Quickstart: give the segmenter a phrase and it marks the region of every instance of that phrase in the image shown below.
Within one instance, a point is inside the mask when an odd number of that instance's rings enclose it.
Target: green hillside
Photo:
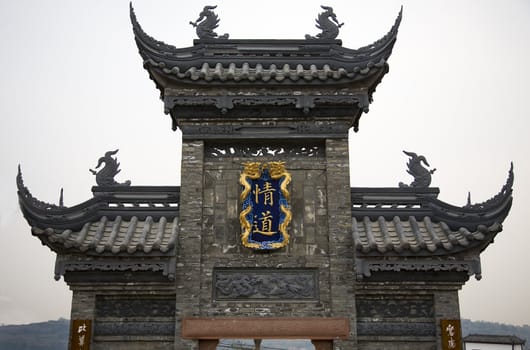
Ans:
[[[60,320],[35,323],[24,325],[10,325],[0,326],[0,350],[66,350],[68,344],[69,320],[63,319],[58,319]]]

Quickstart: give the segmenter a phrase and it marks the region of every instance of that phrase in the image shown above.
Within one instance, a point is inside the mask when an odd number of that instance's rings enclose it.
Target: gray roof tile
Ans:
[[[501,225],[496,223],[487,227],[479,224],[476,231],[471,232],[465,227],[453,230],[444,222],[433,222],[431,218],[427,216],[420,221],[413,216],[403,219],[396,216],[389,221],[380,215],[376,220],[371,220],[368,216],[364,216],[361,221],[353,217],[352,223],[354,242],[357,251],[362,254],[373,255],[442,255],[456,252],[471,246],[475,243],[489,242],[501,229]]]
[[[48,228],[43,229],[33,226],[32,233],[39,238],[53,249],[59,251],[71,251],[90,252],[99,254],[108,253],[114,254],[125,253],[132,254],[138,252],[148,254],[156,252],[166,253],[175,247],[178,229],[178,218],[170,220],[163,216],[157,221],[150,216],[143,220],[139,220],[136,216],[124,221],[120,215],[111,221],[104,215],[99,221],[85,223],[81,229],[77,231]]]

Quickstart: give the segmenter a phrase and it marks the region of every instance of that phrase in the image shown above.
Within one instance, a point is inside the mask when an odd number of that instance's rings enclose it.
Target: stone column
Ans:
[[[355,336],[356,331],[355,302],[354,250],[352,236],[351,211],[351,197],[349,171],[348,138],[326,140],[326,158],[329,241],[330,280],[331,298],[332,302],[331,309],[333,317],[346,317],[350,319],[350,337],[345,340],[335,340],[335,350],[352,350],[358,348]]]
[[[436,329],[437,349],[442,350],[441,337],[441,319],[453,320],[460,319],[458,291],[462,285],[460,284],[448,284],[444,286],[441,286],[434,294],[434,301]]]
[[[72,330],[72,325],[74,320],[92,320],[92,330],[93,330],[95,318],[95,305],[96,297],[94,291],[78,290],[70,285],[72,292],[72,301],[70,322],[69,339],[69,350],[72,346],[70,337]],[[93,333],[90,336],[92,343],[93,341]]]
[[[184,140],[182,146],[181,184],[179,216],[179,233],[177,250],[176,285],[176,316],[175,349],[185,349],[194,350],[198,349],[198,341],[182,339],[181,334],[182,317],[189,317],[200,316],[200,287],[201,265],[201,252],[203,192],[203,169],[204,145],[203,141],[192,141]]]

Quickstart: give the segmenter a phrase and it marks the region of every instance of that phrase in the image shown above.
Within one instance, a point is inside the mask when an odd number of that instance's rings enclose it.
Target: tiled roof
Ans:
[[[145,33],[138,22],[131,4],[130,15],[136,42],[141,56],[144,60],[144,67],[149,70],[159,89],[165,84],[158,74],[190,83],[264,82],[277,83],[301,83],[315,81],[355,81],[380,70],[386,73],[387,67],[386,62],[392,51],[402,16],[400,12],[391,30],[379,40],[369,45],[355,50],[342,47],[342,42],[338,40],[310,39],[300,40],[282,40],[222,39],[218,38],[195,40],[193,47],[177,48],[157,40]],[[154,69],[159,72],[150,71]]]
[[[502,223],[510,210],[512,202],[512,190],[514,177],[512,164],[506,182],[501,191],[489,200],[478,204],[468,204],[462,207],[453,206],[438,199],[439,188],[402,187],[398,188],[352,188],[352,224],[354,241],[358,255],[375,256],[405,256],[448,255],[468,251],[482,251],[502,229]]]
[[[525,344],[526,341],[514,335],[491,335],[475,334],[471,334],[463,338],[464,343],[476,343],[499,344],[508,344],[512,345],[521,344]]]
[[[314,64],[309,65],[306,69],[303,64],[293,64],[285,63],[279,66],[275,64],[265,65],[258,63],[251,67],[247,61],[239,65],[233,62],[224,66],[221,61],[211,65],[206,61],[199,67],[181,68],[177,65],[167,68],[165,62],[157,62],[150,58],[144,61],[144,67],[149,66],[159,68],[166,74],[174,76],[180,79],[189,79],[193,81],[203,80],[208,82],[213,81],[232,81],[237,82],[242,81],[246,81],[250,82],[259,81],[265,82],[274,81],[278,82],[289,81],[293,82],[318,80],[319,81],[348,79],[353,81],[361,79],[369,73],[372,68],[376,69],[385,67],[386,60],[382,59],[377,62],[371,62],[364,66],[356,66],[351,70],[341,67],[335,69],[325,63],[321,68]]]
[[[173,254],[178,232],[179,196],[181,188],[173,186],[122,186],[92,187],[93,198],[71,207],[46,203],[35,198],[24,184],[20,167],[17,179],[19,202],[23,215],[32,228],[32,233],[41,239],[42,243],[59,253],[73,253],[111,255],[164,255]]]
[[[132,254],[137,253],[168,253],[175,247],[178,230],[178,221],[176,217],[170,220],[165,217],[160,217],[157,221],[149,216],[143,221],[134,216],[128,220],[123,220],[121,216],[109,220],[105,215],[98,221],[85,223],[80,230],[60,229],[32,227],[32,233],[39,238],[52,249],[58,252],[76,252],[117,254],[122,253]]]
[[[356,249],[361,253],[367,255],[412,255],[416,256],[427,255],[443,255],[456,252],[489,242],[495,234],[501,231],[502,227],[500,223],[495,223],[490,226],[479,225],[475,231],[470,231],[464,227],[454,230],[449,227],[445,222],[435,222],[427,215],[420,220],[412,216],[404,220],[396,216],[391,221],[379,216],[374,222],[367,215],[360,220],[352,217],[353,236]]]
[[[439,189],[435,188],[402,187],[396,188],[351,188],[352,208],[352,229],[355,249],[356,271],[358,279],[369,278],[377,279],[389,273],[408,272],[407,276],[414,276],[409,272],[415,272],[438,279],[442,278],[441,271],[452,273],[448,278],[466,279],[474,274],[476,279],[481,279],[480,253],[488,246],[502,229],[502,224],[511,207],[514,175],[512,165],[506,182],[501,191],[489,200],[478,204],[468,204],[462,207],[453,206],[438,199]]]

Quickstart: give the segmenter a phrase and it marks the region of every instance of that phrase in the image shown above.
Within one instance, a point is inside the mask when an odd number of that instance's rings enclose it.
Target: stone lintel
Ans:
[[[352,125],[351,117],[346,116],[344,117],[337,116],[332,120],[329,118],[314,118],[311,120],[299,120],[294,117],[270,118],[268,120],[249,124],[247,118],[243,116],[240,118],[232,118],[221,121],[217,121],[207,118],[191,120],[179,120],[178,125],[182,132],[184,139],[225,140],[232,140],[236,139],[243,140],[270,140],[287,139],[295,141],[298,140],[314,140],[346,138]]]
[[[398,260],[372,259],[356,258],[357,280],[370,279],[374,281],[379,281],[378,276],[384,276],[382,280],[389,281],[435,281],[464,282],[471,276],[475,275],[476,279],[480,281],[481,275],[480,257],[473,257],[460,260],[433,260],[429,259],[415,260],[408,260],[402,259]]]
[[[344,339],[348,337],[350,331],[348,318],[310,318],[184,318],[182,321],[182,337],[188,339],[305,339],[319,339],[323,340],[336,339]]]
[[[295,95],[291,94],[273,95],[258,95],[254,94],[242,95],[198,95],[178,96],[166,95],[164,98],[164,106],[166,113],[175,108],[188,106],[197,107],[202,107],[211,106],[217,108],[223,114],[236,107],[241,106],[251,107],[262,106],[272,107],[291,106],[306,113],[318,105],[345,106],[356,107],[365,112],[368,112],[369,106],[369,97],[366,91],[358,93],[339,94],[325,95],[321,94],[309,95]]]

